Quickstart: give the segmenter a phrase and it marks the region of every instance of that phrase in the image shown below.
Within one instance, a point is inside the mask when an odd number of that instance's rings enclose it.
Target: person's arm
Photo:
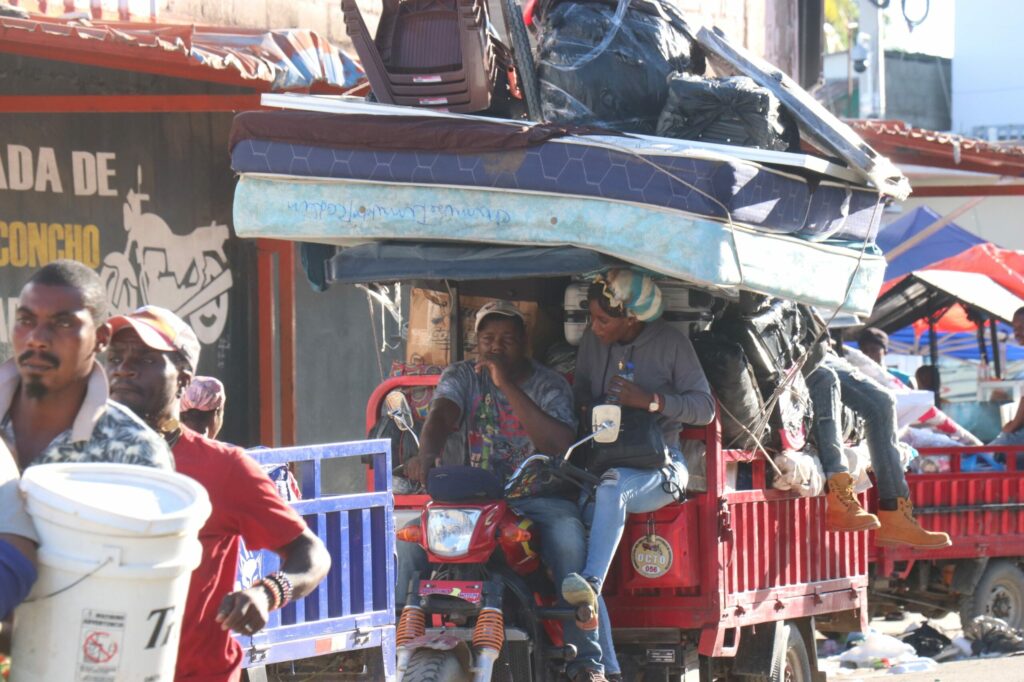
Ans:
[[[311,593],[327,574],[331,565],[331,558],[320,539],[307,528],[299,536],[274,552],[281,558],[281,572],[292,588],[292,600],[300,599]],[[268,620],[271,595],[268,588],[260,582],[252,587],[227,595],[222,602],[216,619],[224,630],[230,629],[243,634],[251,634],[263,628]]]
[[[593,336],[592,332],[588,329],[584,334],[577,353],[575,367],[573,375],[573,383],[572,390],[577,411],[582,411],[593,403],[596,395],[604,390],[603,385],[595,390],[592,367],[593,361],[592,352],[593,346],[597,343]]]
[[[477,362],[477,372],[489,372],[492,382],[507,398],[514,414],[518,418],[537,452],[556,456],[564,453],[573,442],[575,431],[564,422],[548,414],[529,397],[510,377],[509,368],[504,364],[493,360],[485,359]],[[566,395],[566,405],[571,415],[571,395]]]
[[[16,535],[0,533],[0,585],[5,586],[0,592],[0,621],[6,619],[18,604],[26,598],[37,577],[36,562],[36,544],[29,539]]]
[[[671,420],[695,426],[707,425],[715,418],[715,403],[708,382],[692,344],[688,338],[680,336],[680,342],[676,347],[672,371],[674,392],[662,396],[664,403],[660,412]]]
[[[1007,424],[1003,426],[1002,431],[1006,433],[1012,433],[1017,431],[1024,427],[1024,398],[1018,404],[1017,410],[1015,415]]]
[[[695,426],[707,425],[714,417],[715,405],[708,382],[691,343],[688,338],[680,336],[673,355],[672,366],[672,392],[658,393],[661,405],[660,413],[671,420]],[[611,380],[610,392],[617,395],[620,403],[625,406],[639,409],[648,410],[655,397],[655,393],[624,379],[619,375]]]
[[[418,454],[405,462],[405,475],[411,480],[417,481],[424,485],[429,471],[443,452],[448,437],[457,430],[461,416],[461,410],[456,403],[446,397],[438,397],[433,400],[423,428],[420,434],[420,445]]]

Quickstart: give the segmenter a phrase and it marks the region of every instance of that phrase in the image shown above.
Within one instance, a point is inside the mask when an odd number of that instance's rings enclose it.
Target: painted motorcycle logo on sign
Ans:
[[[150,199],[149,195],[129,190],[123,209],[127,243],[123,253],[110,253],[104,259],[100,274],[112,307],[119,313],[127,313],[142,305],[153,304],[168,308],[190,324],[203,344],[214,344],[224,331],[228,314],[228,295],[233,283],[224,248],[230,235],[229,226],[215,223],[197,228],[187,235],[176,235],[158,214],[143,211],[142,204]]]

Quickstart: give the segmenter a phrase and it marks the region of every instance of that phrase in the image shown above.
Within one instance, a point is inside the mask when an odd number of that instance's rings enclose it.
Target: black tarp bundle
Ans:
[[[782,151],[788,150],[787,131],[780,117],[779,101],[772,93],[756,84],[749,77],[704,78],[687,73],[674,73],[669,76],[667,101],[658,121],[657,132],[660,136]]]
[[[722,446],[726,449],[753,450],[758,441],[764,441],[767,428],[754,432],[755,425],[760,419],[764,405],[753,371],[741,345],[719,334],[709,331],[695,335],[693,345],[709,383],[714,391],[721,408]]]
[[[544,119],[551,122],[593,125],[620,131],[653,134],[668,95],[668,75],[674,72],[704,73],[705,65],[703,56],[691,41],[689,29],[679,12],[669,0],[622,0],[617,2],[562,2],[546,4],[540,13],[541,29],[537,65]]]

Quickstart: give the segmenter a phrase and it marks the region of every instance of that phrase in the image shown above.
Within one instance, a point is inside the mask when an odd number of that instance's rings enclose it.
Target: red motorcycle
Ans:
[[[555,606],[555,590],[541,565],[531,522],[515,513],[503,497],[527,477],[540,476],[545,483],[558,479],[585,489],[598,483],[595,476],[567,462],[574,449],[588,441],[611,442],[617,439],[620,419],[618,406],[599,406],[593,410],[593,433],[571,446],[561,459],[536,454],[521,463],[502,490],[496,478],[488,471],[466,467],[440,467],[433,470],[427,489],[432,498],[421,513],[421,524],[403,527],[397,534],[398,540],[421,545],[432,567],[430,576],[413,575],[410,592],[397,629],[398,682],[489,682],[554,681],[563,679],[565,664],[576,655],[575,647],[563,644],[562,623],[572,618],[585,623],[596,615],[587,606],[576,608]],[[442,485],[433,483],[446,479],[443,494],[437,495]]]

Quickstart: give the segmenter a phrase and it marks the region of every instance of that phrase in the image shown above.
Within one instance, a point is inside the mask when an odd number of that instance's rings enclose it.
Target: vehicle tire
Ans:
[[[404,682],[467,682],[471,679],[464,669],[453,651],[441,651],[430,649],[418,649],[411,656],[403,678]]]
[[[774,662],[771,674],[764,676],[744,676],[739,679],[745,679],[751,682],[811,682],[812,676],[809,655],[803,638],[799,630],[794,624],[787,623],[780,626],[785,628],[786,646],[785,653]]]
[[[1005,621],[1013,628],[1018,629],[1024,627],[1024,572],[1014,561],[1004,560],[989,563],[972,596],[966,599],[960,613],[962,628],[979,615],[986,615],[996,617]]]
[[[511,45],[519,87],[525,99],[530,120],[539,122],[543,120],[539,85],[529,37],[518,0],[502,0],[502,9],[504,21]]]

